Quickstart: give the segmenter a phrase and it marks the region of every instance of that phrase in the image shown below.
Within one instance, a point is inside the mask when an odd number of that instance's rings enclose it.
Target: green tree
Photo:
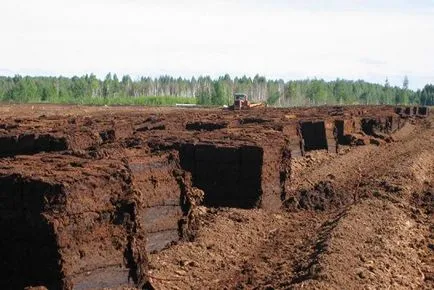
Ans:
[[[71,80],[71,94],[74,99],[79,99],[87,96],[86,91],[87,93],[87,84],[84,78],[80,78],[76,76],[74,76]]]
[[[218,81],[215,81],[214,84],[214,91],[211,97],[211,103],[214,105],[223,105],[227,99],[224,86],[223,86],[222,82]]]
[[[109,103],[118,98],[125,98],[125,102],[135,103],[140,96],[155,96],[165,98],[172,96],[194,98],[201,104],[231,104],[233,100],[232,92],[246,93],[251,100],[267,100],[268,103],[281,106],[335,104],[389,104],[393,103],[400,104],[414,103],[427,104],[432,104],[431,88],[429,84],[422,90],[415,92],[408,88],[408,77],[405,76],[402,87],[391,87],[388,78],[383,85],[368,83],[360,80],[352,81],[340,79],[330,82],[315,79],[300,80],[284,82],[283,80],[269,80],[257,74],[253,79],[247,76],[231,78],[228,74],[216,79],[206,76],[188,79],[179,77],[163,76],[155,78],[145,77],[135,80],[126,75],[119,81],[116,75],[108,73],[102,81],[93,74],[69,78],[65,77],[24,77],[17,75],[13,77],[0,77],[0,100],[16,102],[42,101],[47,102],[81,102],[86,99],[98,102]]]
[[[334,85],[333,92],[335,97],[336,103],[341,104],[346,104],[349,99],[351,99],[352,89],[352,85],[348,84],[345,80],[337,79]]]
[[[434,85],[429,84],[424,87],[420,94],[420,104],[426,106],[430,106],[434,105]]]
[[[319,105],[321,104],[325,104],[327,101],[327,97],[328,93],[327,92],[327,88],[325,82],[322,80],[315,80],[317,79],[313,80],[312,81],[307,92],[308,99],[309,99],[311,104]]]

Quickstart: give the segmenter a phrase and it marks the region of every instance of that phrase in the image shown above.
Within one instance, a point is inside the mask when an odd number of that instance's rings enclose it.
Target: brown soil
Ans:
[[[315,152],[306,157],[293,160],[292,191],[301,194],[294,207],[294,199],[287,199],[287,210],[270,212],[265,210],[248,211],[228,208],[215,210],[208,209],[203,216],[203,224],[194,243],[181,244],[157,254],[151,256],[151,279],[158,289],[371,289],[431,289],[434,285],[433,233],[434,225],[433,213],[434,153],[434,130],[426,128],[427,121],[417,126],[408,124],[394,136],[396,142],[382,146],[369,146],[342,149],[341,154],[332,156],[324,152]]]
[[[434,285],[434,119],[395,114],[393,107],[371,107],[275,109],[261,109],[241,112],[201,109],[110,107],[18,106],[0,106],[0,231],[9,234],[0,241],[0,287],[20,290],[27,286],[45,286],[49,289],[129,289],[134,288],[179,289],[432,289]]]

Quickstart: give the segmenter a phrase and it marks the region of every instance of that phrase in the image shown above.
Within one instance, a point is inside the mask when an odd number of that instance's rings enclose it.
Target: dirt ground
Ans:
[[[367,146],[341,149],[340,154],[334,155],[323,152],[313,152],[306,157],[293,160],[292,187],[294,191],[309,189],[322,182],[327,182],[334,192],[343,192],[353,198],[353,202],[345,206],[335,206],[326,210],[295,210],[291,205],[281,211],[253,210],[243,210],[230,208],[210,209],[203,208],[202,224],[196,242],[180,244],[151,256],[151,279],[157,289],[408,289],[432,289],[434,285],[434,127],[432,118],[416,125],[408,124],[394,136],[396,141],[382,146]]]
[[[6,205],[0,204],[0,230],[13,228],[8,219],[23,222],[23,229],[30,226],[15,211],[28,211],[15,196],[18,187],[23,198],[37,185],[41,188],[37,207],[26,216],[43,218],[40,227],[50,226],[46,239],[57,237],[49,266],[56,268],[62,261],[61,276],[47,278],[59,283],[61,289],[75,289],[73,285],[81,285],[83,289],[101,289],[98,277],[106,277],[113,285],[131,281],[131,269],[136,270],[135,285],[146,279],[148,289],[211,289],[434,289],[434,117],[409,119],[404,122],[390,107],[375,107],[272,109],[244,112],[232,112],[213,109],[196,109],[35,105],[0,105],[0,186],[0,198]],[[339,145],[333,128],[338,120],[362,123],[364,117],[392,126],[372,135],[359,132],[367,129],[351,127],[349,145]],[[303,152],[299,129],[301,120],[324,127],[322,140],[312,140],[310,146],[324,146],[328,149]],[[179,202],[180,197],[189,198],[187,191],[196,192],[202,184],[209,203],[197,207],[191,200]],[[191,223],[192,238],[178,237],[181,222]],[[227,187],[240,186],[230,192],[221,187],[222,179]],[[14,249],[15,236],[4,244]],[[250,186],[250,196],[245,197],[244,185]],[[144,242],[154,238],[154,248]],[[235,207],[214,206],[226,202]],[[247,183],[256,179],[254,187]]]

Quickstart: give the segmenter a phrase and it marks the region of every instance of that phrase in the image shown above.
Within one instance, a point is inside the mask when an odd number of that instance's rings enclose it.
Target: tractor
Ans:
[[[254,108],[265,107],[265,104],[263,103],[250,103],[246,94],[239,93],[235,93],[234,96],[234,103],[229,108],[233,110],[238,110],[249,109]]]

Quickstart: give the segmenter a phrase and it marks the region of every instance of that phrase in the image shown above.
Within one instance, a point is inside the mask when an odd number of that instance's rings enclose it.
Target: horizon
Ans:
[[[118,0],[66,1],[45,0],[34,3],[28,0],[18,2],[6,0],[0,22],[4,45],[0,47],[0,75],[11,76],[16,74],[34,76],[81,76],[92,73],[102,80],[109,71],[119,76],[129,75],[134,79],[141,77],[157,77],[165,75],[186,78],[205,76],[215,78],[228,74],[232,77],[245,75],[252,78],[257,74],[268,79],[282,79],[286,82],[291,80],[320,79],[331,81],[338,79],[357,80],[384,85],[386,77],[392,86],[401,87],[405,76],[409,78],[409,87],[413,90],[421,89],[427,84],[434,82],[434,60],[430,54],[434,49],[434,42],[429,37],[429,33],[434,30],[434,4],[427,0],[415,1],[409,4],[404,1],[342,1],[286,1],[278,0],[253,5],[247,1],[205,1],[189,0],[188,4],[167,0],[151,3],[135,0],[122,1]]]
[[[233,76],[228,74],[225,74],[217,76],[204,75],[194,76],[189,77],[168,75],[149,76],[143,75],[134,77],[129,74],[118,74],[114,72],[109,72],[103,75],[99,76],[93,73],[87,73],[80,75],[73,75],[69,76],[63,75],[36,75],[22,74],[0,75],[0,79],[2,77],[12,78],[16,76],[24,77],[37,78],[66,78],[71,79],[74,77],[78,77],[80,78],[93,75],[100,81],[103,82],[108,75],[110,74],[112,78],[116,75],[120,83],[123,76],[129,76],[133,82],[139,82],[141,78],[150,78],[153,80],[157,80],[163,77],[170,77],[176,80],[180,78],[184,80],[191,81],[193,78],[197,80],[201,77],[210,77],[212,81],[217,81],[220,77],[224,77],[225,75],[229,75],[231,80],[246,78],[250,78],[252,81],[256,76],[260,77],[264,77],[268,81],[282,81],[286,84],[290,82],[317,81],[323,81],[327,83],[338,81],[359,82],[359,81],[364,82],[369,84],[385,86],[385,82],[381,83],[371,82],[361,79],[349,79],[341,78],[326,80],[328,79],[319,78],[291,79],[287,80],[281,79],[268,78],[264,76],[257,74],[252,76],[248,75],[239,76]],[[391,87],[402,88],[402,84],[400,85],[394,85],[389,83]],[[408,89],[415,92],[420,89],[412,89],[411,87]],[[425,85],[432,85],[430,82]]]

